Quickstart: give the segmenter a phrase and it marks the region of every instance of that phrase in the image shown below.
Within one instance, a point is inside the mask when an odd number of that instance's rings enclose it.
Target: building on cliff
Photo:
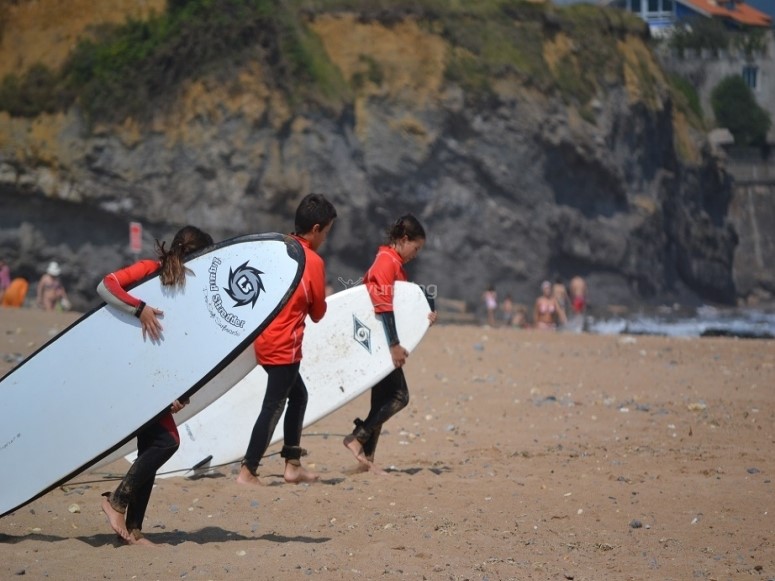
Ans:
[[[773,20],[771,16],[742,0],[610,0],[609,5],[623,8],[638,15],[646,21],[655,36],[666,34],[678,22],[694,18],[711,18],[721,20],[727,27],[738,28],[754,27],[759,28],[772,28]]]

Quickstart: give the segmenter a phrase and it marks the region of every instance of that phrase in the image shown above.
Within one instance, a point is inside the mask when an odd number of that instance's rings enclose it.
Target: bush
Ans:
[[[11,115],[25,117],[33,117],[42,113],[53,113],[63,105],[67,97],[59,86],[59,78],[43,65],[39,64],[31,67],[22,78],[12,74],[5,77],[0,84],[0,110],[8,111]]]
[[[735,138],[736,145],[751,146],[758,146],[766,144],[766,136],[771,124],[771,119],[768,113],[758,105],[752,92],[740,76],[735,75],[724,78],[711,92],[711,101],[717,125],[729,129]]]
[[[669,40],[669,46],[678,50],[691,49],[697,50],[706,49],[716,52],[727,49],[730,43],[730,32],[725,29],[721,21],[713,18],[699,17],[693,17],[685,20],[679,25],[675,29]]]
[[[670,85],[673,92],[673,97],[677,104],[679,110],[685,112],[694,125],[698,127],[702,127],[704,117],[701,102],[698,94],[695,85],[685,78],[676,74],[670,74],[669,79]]]
[[[150,116],[156,108],[173,103],[183,81],[196,78],[211,71],[222,72],[248,56],[261,59],[275,75],[275,80],[294,102],[307,98],[323,101],[341,99],[344,83],[325,55],[318,40],[299,19],[298,12],[293,4],[271,0],[175,0],[170,3],[166,14],[143,21],[131,21],[123,25],[103,28],[94,39],[80,41],[63,70],[67,86],[78,93],[81,106],[90,121],[119,121],[129,116],[142,119]]]

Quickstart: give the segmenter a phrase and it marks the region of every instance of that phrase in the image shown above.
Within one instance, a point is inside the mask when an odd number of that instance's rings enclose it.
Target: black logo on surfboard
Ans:
[[[255,268],[249,266],[247,261],[234,270],[230,269],[228,282],[228,286],[224,288],[225,292],[235,301],[235,306],[244,306],[249,304],[253,307],[258,299],[260,292],[265,291],[260,275],[264,273]]]
[[[353,336],[354,340],[365,348],[371,354],[371,337],[370,339],[371,332],[368,326],[367,326],[354,315],[353,316],[354,333]]]

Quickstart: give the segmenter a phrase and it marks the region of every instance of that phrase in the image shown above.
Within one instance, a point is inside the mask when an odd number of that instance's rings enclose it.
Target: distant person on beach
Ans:
[[[402,369],[409,354],[401,344],[396,327],[393,300],[395,282],[408,280],[404,266],[416,257],[423,247],[426,239],[425,230],[416,217],[410,214],[405,214],[396,220],[389,229],[386,244],[379,247],[373,263],[365,275],[364,280],[376,314],[382,323],[395,369],[371,389],[371,403],[369,413],[365,420],[355,419],[355,430],[343,439],[344,446],[353,454],[361,469],[380,474],[386,473],[374,463],[376,447],[384,423],[404,408],[409,402],[408,386]],[[435,310],[427,315],[432,325],[436,320]]]
[[[285,459],[284,481],[293,484],[315,482],[320,476],[303,468],[301,461],[303,450],[300,446],[303,422],[308,400],[307,386],[299,372],[302,355],[303,338],[307,315],[314,322],[320,321],[327,311],[325,262],[317,252],[326,240],[337,215],[334,205],[321,194],[309,194],[300,202],[295,215],[295,238],[303,247],[306,259],[302,280],[289,300],[277,316],[253,343],[258,362],[267,372],[267,385],[260,413],[255,423],[237,479],[238,484],[261,485],[257,472],[284,409],[284,443],[280,456]]]
[[[29,289],[29,284],[27,280],[20,277],[15,277],[9,284],[0,300],[0,304],[4,307],[14,307],[18,308],[23,306]]]
[[[507,294],[503,301],[501,303],[500,308],[502,320],[506,326],[510,326],[513,324],[514,308],[513,300],[511,294]]]
[[[4,259],[0,259],[0,302],[1,302],[5,293],[7,288],[11,285],[10,271],[10,267]]]
[[[494,327],[496,324],[496,313],[498,306],[497,292],[493,286],[489,286],[482,296],[486,312],[487,323],[490,327]]]
[[[168,411],[137,434],[138,456],[122,480],[114,491],[103,494],[102,508],[112,528],[123,541],[131,545],[155,545],[142,535],[142,526],[158,469],[178,450],[180,439],[172,414],[181,410],[189,401],[175,400]],[[177,232],[169,249],[157,241],[158,260],[141,260],[132,265],[105,276],[96,289],[106,303],[138,318],[141,324],[143,341],[147,337],[152,341],[159,341],[163,328],[158,318],[164,313],[124,290],[134,283],[158,271],[161,284],[174,287],[183,287],[186,283],[186,269],[183,259],[191,253],[211,245],[213,241],[209,235],[192,226],[186,226]]]
[[[38,306],[46,311],[63,310],[69,310],[70,304],[67,294],[60,278],[61,272],[61,267],[57,262],[53,261],[49,263],[46,271],[40,279],[37,285],[37,296],[36,301]]]
[[[553,284],[552,289],[552,293],[561,309],[567,314],[570,310],[571,304],[567,289],[561,279],[557,278]]]
[[[535,328],[541,330],[553,330],[566,322],[566,316],[564,311],[557,301],[553,293],[553,284],[547,280],[542,283],[541,288],[542,294],[535,300],[533,317]]]
[[[587,285],[585,280],[579,276],[574,276],[570,282],[570,293],[572,310],[576,314],[582,314],[585,312],[587,305]]]
[[[528,312],[528,308],[524,305],[519,304],[514,307],[514,312],[513,316],[511,320],[511,324],[515,327],[522,329],[529,328]]]

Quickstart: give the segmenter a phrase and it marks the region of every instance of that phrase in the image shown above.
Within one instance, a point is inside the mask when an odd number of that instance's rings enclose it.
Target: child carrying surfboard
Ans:
[[[376,314],[381,318],[395,369],[371,389],[371,408],[366,420],[356,419],[354,432],[344,438],[344,445],[352,452],[362,469],[381,474],[386,473],[374,463],[375,452],[383,424],[406,406],[409,400],[409,391],[402,368],[408,356],[408,351],[401,345],[396,328],[393,303],[395,281],[407,281],[407,275],[403,266],[415,258],[423,248],[426,238],[425,230],[417,218],[411,214],[405,214],[393,223],[388,232],[387,244],[379,247],[375,260],[364,276],[364,283],[367,287]],[[431,325],[436,321],[436,314],[434,310],[427,315]]]
[[[102,508],[115,532],[128,544],[155,545],[142,535],[142,525],[158,469],[176,452],[180,444],[179,434],[172,414],[181,410],[189,402],[175,400],[168,411],[137,434],[138,457],[114,491],[103,494]],[[168,250],[163,242],[157,244],[158,260],[141,260],[132,265],[105,276],[98,286],[98,293],[105,302],[138,318],[141,324],[143,338],[149,337],[153,341],[159,341],[163,328],[158,317],[164,315],[162,311],[129,294],[124,288],[158,271],[162,286],[183,287],[186,282],[186,268],[183,261],[187,255],[213,244],[211,236],[193,226],[186,226],[177,232]]]
[[[260,413],[255,423],[237,480],[241,484],[261,484],[257,474],[258,466],[268,447],[277,424],[284,410],[284,444],[280,455],[285,459],[284,480],[289,483],[315,482],[319,475],[306,470],[301,464],[302,449],[300,443],[304,417],[308,399],[308,390],[299,372],[302,355],[302,344],[307,314],[314,323],[320,321],[326,312],[326,286],[325,263],[316,252],[327,238],[337,214],[333,205],[321,194],[309,194],[300,202],[295,215],[295,237],[304,249],[306,260],[301,282],[283,309],[254,342],[257,361],[267,372],[267,386]]]

